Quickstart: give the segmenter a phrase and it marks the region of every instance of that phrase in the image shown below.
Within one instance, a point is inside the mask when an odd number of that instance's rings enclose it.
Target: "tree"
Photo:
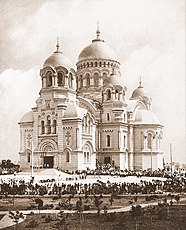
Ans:
[[[97,215],[100,216],[101,207],[100,209],[100,207],[103,202],[101,199],[101,196],[94,196],[94,203],[98,211],[97,210]]]

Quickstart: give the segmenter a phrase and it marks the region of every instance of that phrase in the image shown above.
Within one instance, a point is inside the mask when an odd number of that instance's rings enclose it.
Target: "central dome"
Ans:
[[[117,61],[118,59],[115,53],[103,40],[99,38],[100,31],[98,30],[96,31],[97,35],[97,38],[93,40],[92,39],[92,43],[84,48],[81,52],[78,58],[78,62],[89,59],[104,59]]]

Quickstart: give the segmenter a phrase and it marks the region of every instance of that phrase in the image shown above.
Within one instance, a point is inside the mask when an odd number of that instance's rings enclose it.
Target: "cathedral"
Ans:
[[[62,170],[76,171],[77,170],[95,169],[98,164],[109,164],[121,170],[156,170],[163,167],[161,144],[162,140],[162,125],[151,110],[151,99],[145,92],[141,80],[138,86],[133,92],[130,98],[126,99],[126,92],[127,88],[123,84],[122,76],[120,70],[120,63],[115,53],[105,42],[100,36],[99,27],[96,32],[96,38],[86,47],[80,52],[75,70],[69,59],[60,50],[59,42],[57,42],[56,51],[46,59],[40,71],[42,86],[35,106],[29,112],[24,115],[19,123],[20,129],[20,150],[19,150],[21,170],[29,170],[32,166],[36,168],[56,168]]]

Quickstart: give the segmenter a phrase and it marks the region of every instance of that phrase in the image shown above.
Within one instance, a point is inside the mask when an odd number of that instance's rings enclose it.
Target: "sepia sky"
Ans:
[[[105,41],[116,53],[121,64],[123,84],[128,87],[127,98],[130,98],[133,91],[137,86],[141,75],[143,87],[152,99],[152,110],[164,126],[164,136],[162,148],[165,154],[165,161],[170,163],[169,146],[172,142],[173,154],[173,161],[186,163],[185,138],[185,0],[179,0],[58,0],[0,0],[0,98],[0,160],[9,158],[15,161],[19,160],[19,122],[22,116],[34,106],[41,87],[39,72],[46,58],[55,51],[56,37],[59,37],[63,54],[69,57],[75,66],[80,51],[95,38],[96,24],[98,19],[100,23],[101,36]]]

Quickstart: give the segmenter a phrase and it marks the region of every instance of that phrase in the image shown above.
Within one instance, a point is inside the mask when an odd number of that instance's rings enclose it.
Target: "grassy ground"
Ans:
[[[143,215],[135,219],[131,216],[129,212],[121,213],[103,214],[99,217],[95,214],[88,214],[84,215],[84,219],[80,219],[78,214],[68,214],[64,214],[65,221],[64,221],[53,214],[49,215],[29,215],[25,221],[21,223],[17,226],[17,230],[23,230],[27,229],[29,230],[33,229],[38,230],[83,230],[100,230],[104,229],[111,230],[132,230],[137,229],[150,230],[148,229],[155,230],[186,230],[186,222],[185,218],[186,212],[186,206],[180,206],[174,205],[169,207],[169,214],[165,217],[161,218],[155,213],[150,215],[150,213],[148,210],[144,211]],[[12,226],[4,229],[8,230],[12,230],[15,228]],[[29,223],[34,223],[36,224],[33,228]],[[50,215],[50,219],[48,218]]]
[[[59,218],[56,214],[51,214],[29,215],[27,217],[24,221],[17,226],[17,230],[33,229],[38,230],[96,230],[100,230],[104,229],[109,230],[135,230],[133,229],[144,230],[186,230],[186,200],[182,196],[180,203],[181,205],[176,205],[175,201],[172,207],[169,204],[166,214],[163,218],[159,216],[157,212],[153,213],[151,208],[145,208],[142,215],[136,218],[132,217],[129,212],[119,213],[106,214],[102,213],[99,218],[96,213],[94,214],[83,214],[83,218],[80,219],[78,213],[72,214],[63,214],[63,217]],[[13,203],[13,198],[4,198],[0,200],[0,210],[22,210],[30,208],[30,203],[34,203],[32,202],[33,197],[24,197],[20,198],[16,197]],[[111,207],[109,200],[110,196],[102,198],[103,202],[102,208],[105,204],[108,208],[108,209],[128,206],[132,206],[129,203],[129,197],[123,196],[118,199],[114,199],[113,205]],[[51,197],[40,197],[44,201],[44,205],[49,204],[53,204],[55,209],[58,205],[61,199],[54,199]],[[145,196],[138,196],[138,201],[132,204],[149,203],[151,201],[146,201]],[[71,201],[74,209],[78,197],[74,197]],[[161,196],[154,200],[158,202],[164,198]],[[11,230],[15,229],[13,226],[5,228],[7,230]],[[92,199],[91,209],[95,209]],[[62,200],[67,200],[67,197],[63,197]]]

